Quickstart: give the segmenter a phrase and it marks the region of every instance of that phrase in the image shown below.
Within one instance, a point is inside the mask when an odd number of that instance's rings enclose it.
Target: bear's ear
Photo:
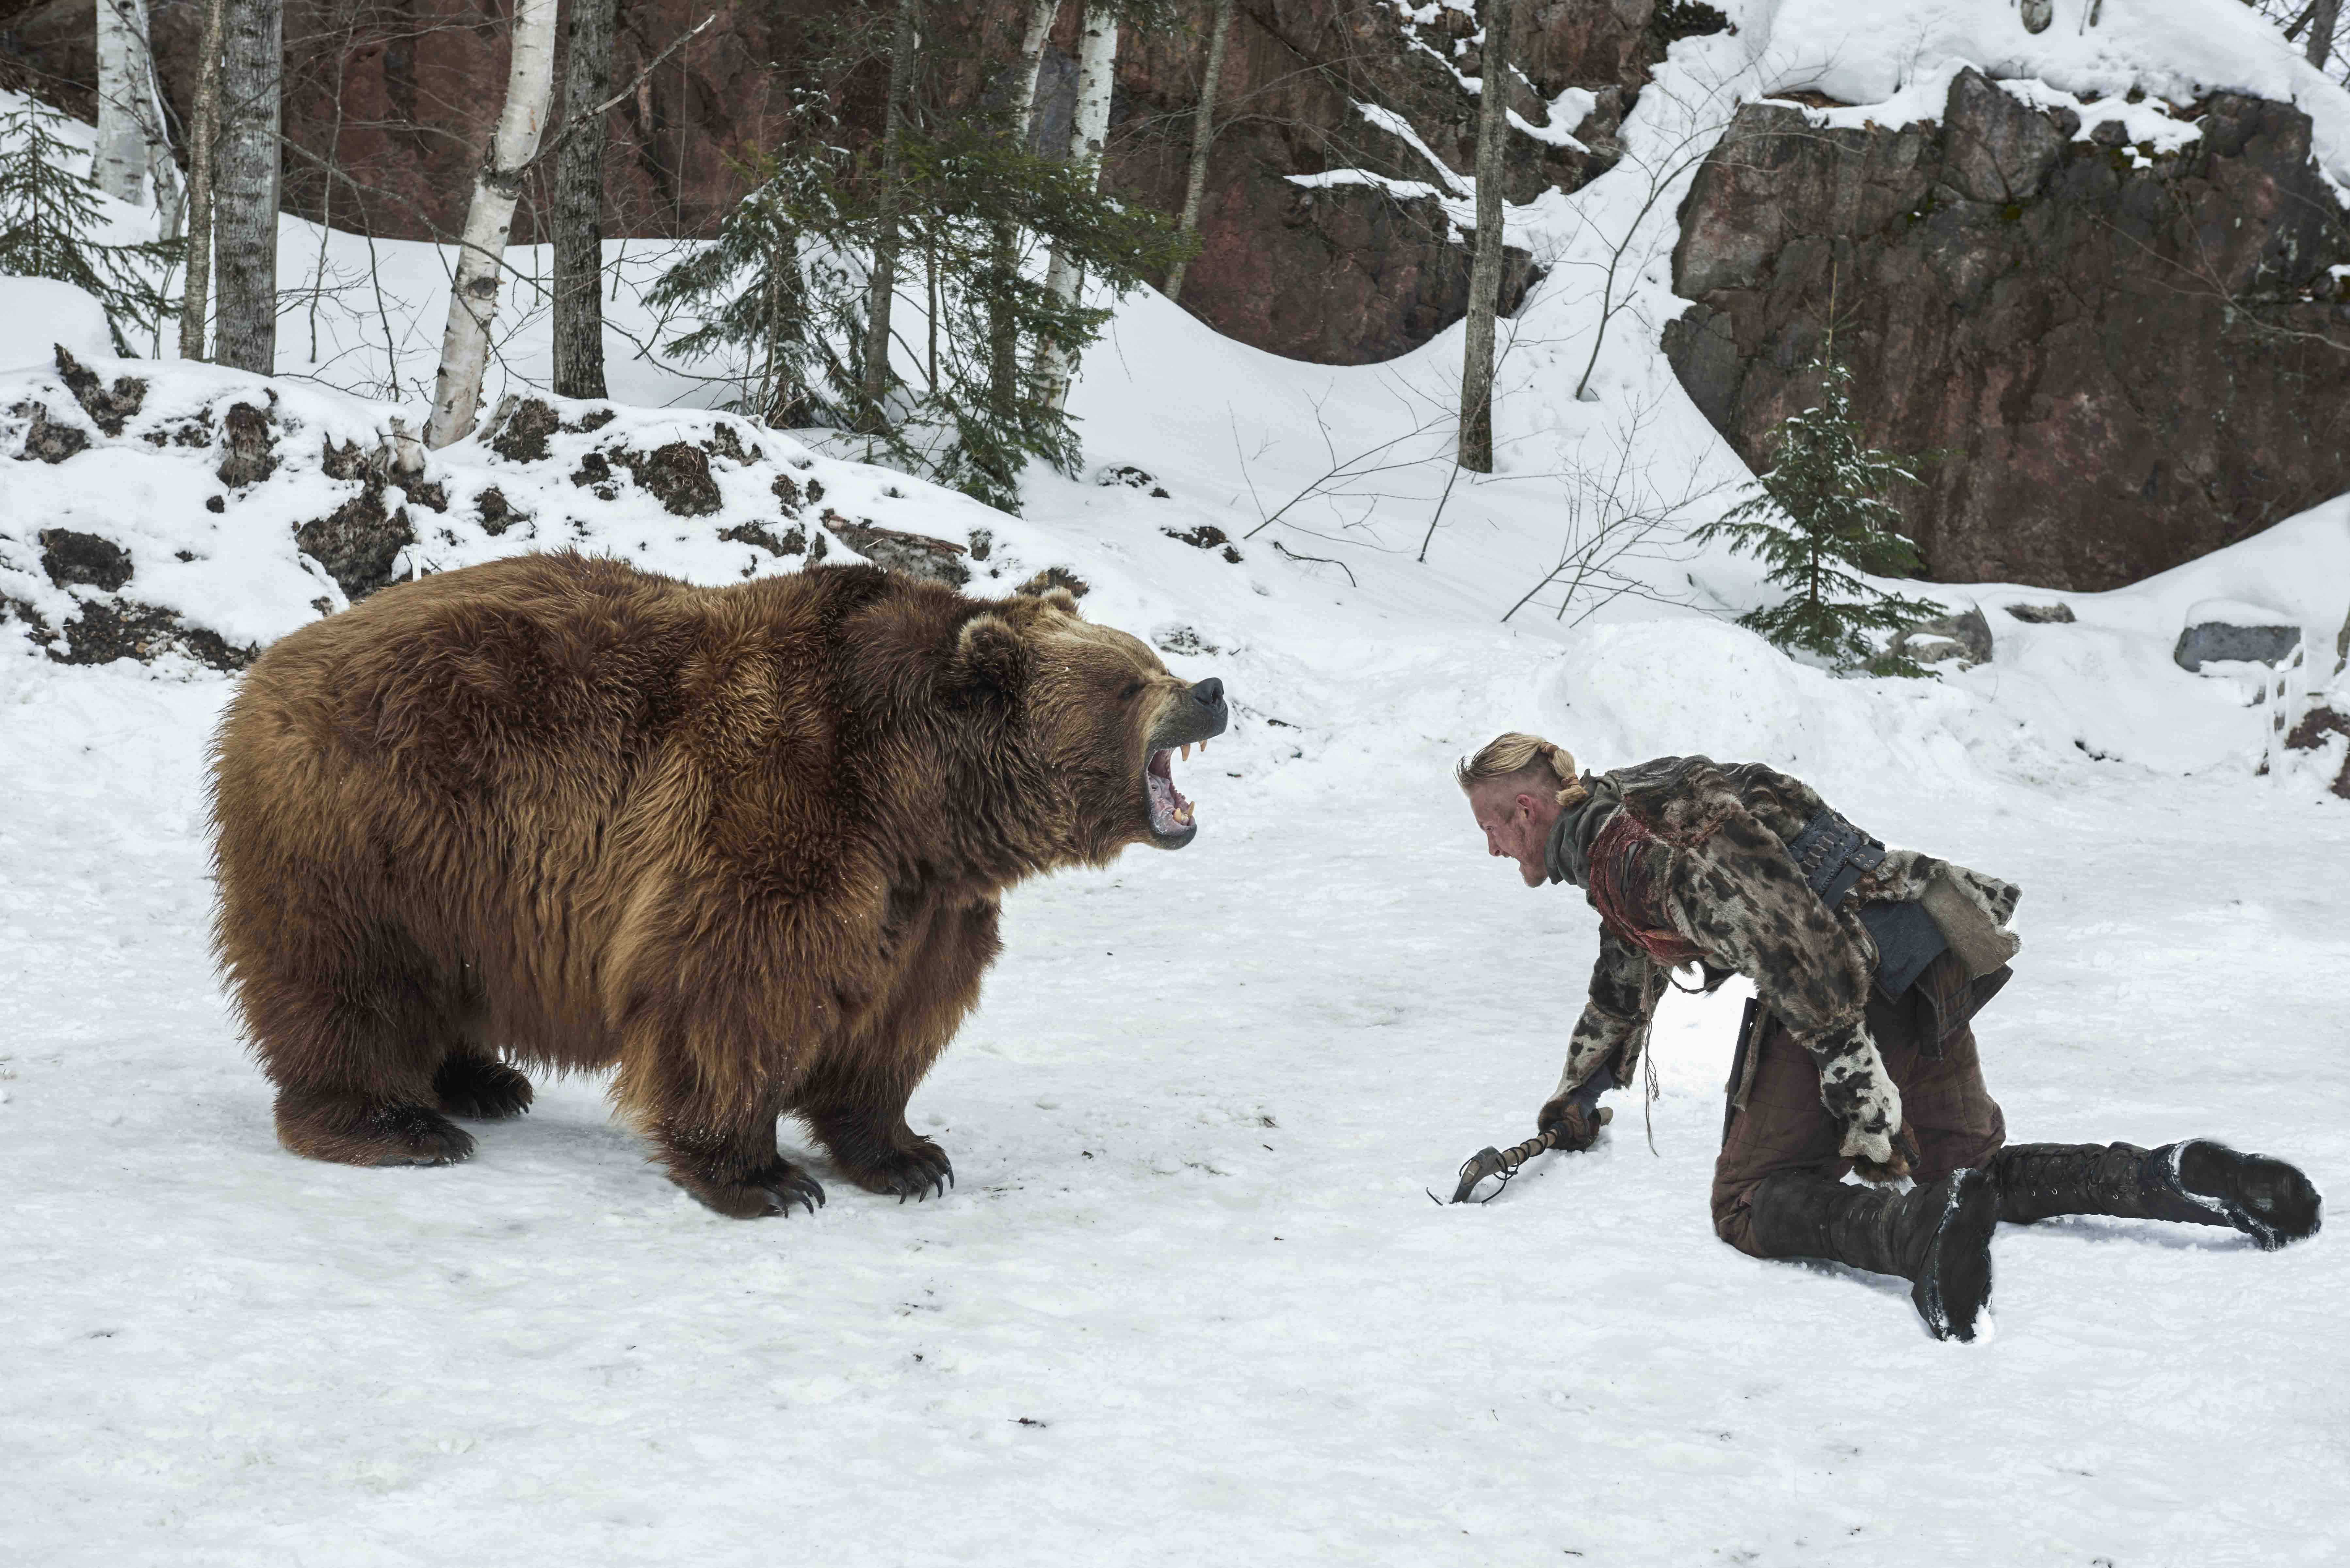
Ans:
[[[1026,678],[1027,649],[1016,630],[1001,616],[990,610],[972,617],[961,628],[951,667],[952,680],[957,686],[1007,694],[1016,691]]]
[[[1073,618],[1083,619],[1076,597],[1066,588],[1057,586],[1047,588],[1035,597],[1044,605]]]

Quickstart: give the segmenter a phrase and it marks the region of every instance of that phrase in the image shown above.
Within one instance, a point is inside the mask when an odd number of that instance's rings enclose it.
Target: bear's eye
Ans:
[[[1138,680],[1129,682],[1120,693],[1120,701],[1130,701],[1141,693],[1144,689],[1144,683]]]

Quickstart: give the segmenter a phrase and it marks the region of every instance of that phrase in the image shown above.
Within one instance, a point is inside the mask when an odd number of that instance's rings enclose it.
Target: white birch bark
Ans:
[[[1118,35],[1118,14],[1107,5],[1096,3],[1086,6],[1080,40],[1076,107],[1067,156],[1097,183],[1104,152],[1114,82]],[[1047,343],[1040,358],[1039,382],[1044,396],[1055,408],[1064,406],[1076,366],[1064,345]],[[1048,264],[1047,286],[1063,300],[1076,302],[1082,281],[1077,265],[1055,247]]]
[[[1020,74],[1014,99],[1015,123],[1021,147],[1026,148],[1033,139],[1037,94],[1043,56],[1060,9],[1060,0],[1033,0],[1023,39],[1018,67]]]
[[[91,178],[104,194],[135,204],[142,195],[146,154],[139,109],[146,92],[143,49],[134,46],[134,35],[143,32],[143,16],[135,0],[95,0],[98,67],[97,135]]]
[[[424,438],[427,448],[442,448],[468,434],[475,425],[499,291],[500,272],[525,171],[543,135],[551,92],[557,0],[515,0],[510,33],[510,67],[504,108],[477,177],[461,241],[432,410]]]

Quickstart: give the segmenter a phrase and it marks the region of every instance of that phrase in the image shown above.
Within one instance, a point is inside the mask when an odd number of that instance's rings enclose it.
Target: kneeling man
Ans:
[[[1492,855],[1515,860],[1528,886],[1566,881],[1581,888],[1602,919],[1599,956],[1557,1090],[1537,1117],[1558,1148],[1587,1148],[1598,1135],[1597,1097],[1633,1080],[1655,1005],[1675,967],[1700,965],[1708,990],[1742,973],[1757,989],[1741,1033],[1711,1200],[1717,1234],[1757,1258],[1820,1258],[1908,1279],[1918,1312],[1936,1336],[1970,1340],[1991,1288],[1988,1242],[1995,1223],[2090,1213],[2235,1227],[2270,1251],[2319,1229],[2321,1199],[2294,1166],[2197,1138],[2149,1150],[2128,1145],[2008,1145],[2001,1110],[1985,1090],[1970,1020],[2007,981],[2018,940],[2005,929],[2021,893],[2015,886],[1913,851],[1889,849],[1841,817],[1804,783],[1762,765],[1670,756],[1604,774],[1580,774],[1563,747],[1512,732],[1493,740],[1456,772]]]

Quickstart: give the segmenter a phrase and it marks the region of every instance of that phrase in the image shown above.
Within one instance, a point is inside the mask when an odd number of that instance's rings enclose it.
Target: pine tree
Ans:
[[[668,345],[683,356],[738,355],[739,410],[778,425],[818,423],[858,427],[871,441],[871,454],[1007,509],[1016,506],[1018,476],[1032,455],[1069,472],[1079,461],[1074,427],[1045,379],[1003,375],[1006,343],[1039,358],[1045,345],[1081,348],[1096,337],[1111,312],[1055,291],[1031,261],[1038,244],[1055,245],[1117,298],[1162,276],[1180,249],[1170,223],[1096,190],[1090,166],[1036,155],[1007,131],[1006,113],[977,113],[934,131],[901,125],[885,192],[870,157],[860,163],[843,149],[824,93],[803,91],[793,140],[759,168],[754,192],[727,217],[712,244],[666,274],[649,296],[659,308],[694,315],[699,324]],[[878,419],[871,402],[870,258],[892,230],[903,289],[920,288],[931,307],[917,377],[889,377]]]
[[[65,118],[59,111],[29,99],[23,108],[0,115],[0,274],[47,278],[73,285],[96,299],[106,313],[117,354],[127,357],[132,352],[125,327],[135,325],[151,331],[173,306],[156,282],[179,257],[180,241],[169,239],[125,244],[100,244],[91,237],[102,222],[96,185],[64,167],[77,151],[55,132]]]
[[[1868,447],[1852,407],[1850,370],[1835,355],[1831,329],[1809,368],[1821,377],[1820,400],[1782,421],[1776,433],[1773,467],[1749,487],[1752,493],[1721,519],[1693,535],[1699,544],[1726,537],[1734,554],[1752,554],[1768,564],[1767,582],[1791,591],[1783,601],[1743,615],[1739,621],[1783,649],[1800,649],[1843,670],[1864,668],[1876,674],[1918,676],[1929,671],[1908,658],[1879,653],[1871,634],[1891,632],[1946,611],[1940,605],[1881,590],[1859,575],[1913,576],[1924,564],[1912,542],[1894,530],[1900,514],[1887,498],[1898,486],[1918,484],[1914,461]]]

